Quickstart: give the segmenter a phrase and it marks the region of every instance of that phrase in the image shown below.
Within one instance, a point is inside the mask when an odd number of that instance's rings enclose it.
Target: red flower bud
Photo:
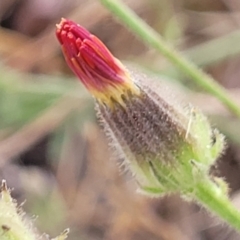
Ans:
[[[56,34],[58,39],[62,46],[62,50],[67,63],[72,70],[80,79],[89,91],[99,100],[111,106],[113,99],[123,105],[121,95],[128,91],[135,94],[139,94],[139,89],[133,82],[124,66],[114,57],[112,55],[102,42],[95,36],[91,34],[85,29],[72,21],[63,18],[57,26]]]
[[[186,108],[171,101],[162,88],[157,90],[155,86],[148,78],[132,74],[131,77],[122,64],[114,58],[101,41],[80,26],[71,21],[63,19],[57,27],[57,36],[61,44],[67,62],[71,68],[97,100],[95,104],[98,118],[115,151],[117,156],[124,160],[123,164],[127,165],[133,173],[142,190],[148,193],[157,194],[192,191],[198,183],[202,181],[202,177],[208,174],[209,170],[224,146],[224,137],[215,130],[213,132],[209,123],[202,113],[195,108]]]

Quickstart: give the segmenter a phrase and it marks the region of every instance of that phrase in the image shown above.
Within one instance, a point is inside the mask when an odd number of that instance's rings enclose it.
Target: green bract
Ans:
[[[24,218],[24,213],[17,205],[17,204],[13,198],[11,197],[9,189],[7,187],[5,179],[4,181],[3,179],[2,184],[0,190],[0,239],[3,240],[36,240],[47,239],[42,237],[41,237],[37,234],[34,232],[33,227],[31,222],[27,222]],[[59,236],[51,240],[65,240],[67,237],[69,230],[67,229]]]
[[[190,106],[184,107],[172,103],[168,99],[164,99],[164,94],[159,94],[155,87],[147,79],[133,80],[141,92],[140,96],[129,93],[122,95],[124,106],[115,101],[114,109],[97,102],[97,110],[99,119],[108,137],[116,155],[122,159],[124,164],[129,166],[139,185],[141,191],[150,194],[158,195],[176,192],[190,192],[194,191],[195,185],[209,177],[209,170],[224,147],[224,137],[216,129],[212,129],[206,117],[196,108]]]

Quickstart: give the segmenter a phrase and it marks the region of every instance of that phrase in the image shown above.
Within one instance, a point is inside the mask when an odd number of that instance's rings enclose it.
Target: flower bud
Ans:
[[[190,192],[194,190],[194,185],[199,181],[208,176],[210,168],[222,150],[224,143],[223,136],[216,130],[212,130],[205,116],[197,109],[193,107],[185,108],[172,103],[157,91],[154,85],[145,78],[137,77],[129,73],[125,67],[115,58],[111,54],[102,42],[82,27],[69,20],[63,19],[57,27],[57,36],[62,47],[65,58],[69,66],[95,98],[98,118],[117,156],[124,160],[124,164],[128,166],[134,175],[142,191],[152,194],[164,194],[174,192]]]
[[[121,94],[125,94],[127,90],[138,95],[139,89],[134,85],[128,73],[123,65],[115,58],[112,55],[102,42],[98,38],[91,34],[85,29],[79,25],[69,20],[63,19],[57,26],[56,35],[62,47],[62,50],[67,63],[72,70],[79,78],[88,90],[100,101],[108,104],[108,105],[113,107],[112,100],[122,103]]]

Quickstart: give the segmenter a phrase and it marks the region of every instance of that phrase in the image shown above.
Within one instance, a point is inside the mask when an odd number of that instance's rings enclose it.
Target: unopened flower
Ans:
[[[146,79],[131,75],[127,70],[108,50],[100,40],[91,34],[87,30],[70,20],[63,19],[57,27],[56,33],[62,47],[63,53],[69,66],[95,98],[98,118],[118,156],[124,159],[124,163],[129,166],[142,190],[148,193],[157,194],[173,192],[192,192],[195,184],[207,176],[210,168],[221,151],[224,144],[223,137],[216,130],[212,130],[207,120],[199,110],[193,107],[183,108],[176,106],[159,94],[154,85]]]
[[[70,20],[62,19],[61,22],[57,26],[56,34],[60,43],[61,43],[63,52],[67,63],[72,70],[80,79],[87,89],[100,101],[107,103],[108,105],[112,105],[113,101],[122,103],[121,95],[129,91],[135,94],[139,94],[139,89],[134,85],[128,73],[125,68],[118,59],[115,58],[98,38],[91,34],[84,28]]]

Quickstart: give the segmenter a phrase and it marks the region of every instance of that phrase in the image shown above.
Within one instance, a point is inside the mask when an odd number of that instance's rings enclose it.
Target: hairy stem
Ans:
[[[240,231],[240,212],[233,205],[222,190],[221,188],[220,188],[210,181],[206,181],[197,185],[196,190],[193,195],[193,196],[199,203],[203,205],[211,212],[216,214],[217,215],[228,224],[237,230]]]

